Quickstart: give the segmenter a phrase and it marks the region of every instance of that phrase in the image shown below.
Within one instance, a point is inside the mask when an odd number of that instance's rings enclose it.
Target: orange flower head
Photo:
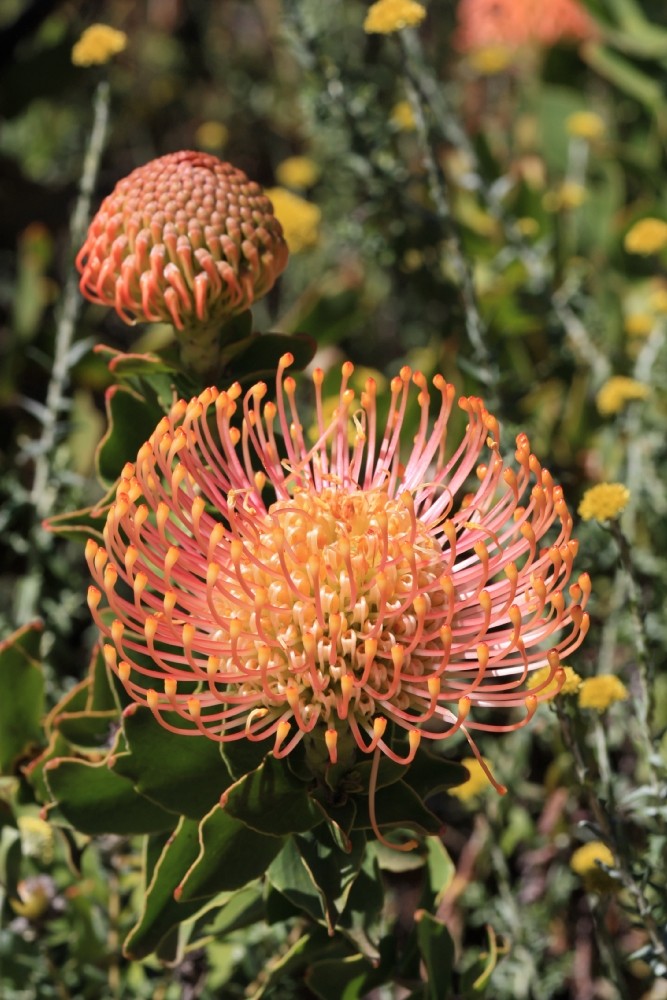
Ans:
[[[246,310],[255,299],[267,293],[286,265],[288,253],[281,227],[262,188],[236,167],[204,152],[181,151],[158,158],[140,167],[119,182],[94,216],[76,262],[81,275],[80,290],[91,301],[113,307],[126,323],[169,321],[179,330],[209,327]]]
[[[532,43],[548,47],[563,41],[582,42],[597,37],[596,26],[586,11],[577,0],[542,0],[541,4],[530,0],[460,0],[458,11],[457,49],[462,52],[472,52],[480,49],[504,47],[512,49]]]
[[[344,364],[336,411],[324,419],[321,369],[314,371],[316,425],[312,444],[306,441],[293,378],[284,374],[293,357],[284,355],[277,373],[275,402],[267,398],[267,386],[210,388],[188,402],[179,399],[123,473],[105,527],[103,547],[90,540],[86,554],[96,585],[89,590],[89,605],[105,641],[105,659],[134,701],[148,706],[165,729],[218,741],[271,740],[274,757],[284,757],[317,726],[334,764],[339,740],[354,741],[359,752],[409,764],[421,740],[442,740],[461,730],[479,760],[473,731],[507,732],[525,724],[563,678],[560,660],[579,646],[587,630],[588,576],[572,577],[577,544],[571,537],[572,519],[561,490],[531,452],[527,436],[519,435],[512,464],[500,457],[498,423],[476,396],[457,401],[468,422],[460,441],[449,441],[448,427],[456,390],[439,375],[433,379],[438,412],[430,425],[431,396],[425,376],[406,367],[391,382],[388,414],[384,428],[376,415],[376,383],[369,377],[359,398],[349,385],[353,365]],[[417,432],[408,448],[401,426],[415,388],[419,415]],[[543,679],[528,691],[528,676],[546,666]],[[101,614],[103,599],[113,615]]]

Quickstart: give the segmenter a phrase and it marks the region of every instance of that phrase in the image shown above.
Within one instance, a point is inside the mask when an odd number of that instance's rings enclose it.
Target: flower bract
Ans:
[[[93,218],[85,241],[77,257],[81,292],[90,300],[113,307],[126,323],[169,321],[179,330],[205,328],[245,311],[253,301],[268,292],[287,263],[288,249],[269,200],[260,187],[234,166],[204,152],[180,151],[148,162],[119,182]]]
[[[572,520],[561,489],[533,455],[526,435],[518,436],[512,462],[502,460],[497,422],[476,396],[458,399],[467,427],[454,441],[449,426],[456,389],[440,376],[433,378],[434,400],[425,376],[406,367],[390,382],[386,422],[378,420],[375,380],[368,378],[358,397],[350,387],[353,365],[343,365],[337,409],[325,420],[322,399],[323,371],[314,370],[316,441],[307,443],[294,379],[285,373],[293,357],[284,355],[277,371],[274,402],[264,382],[243,393],[238,383],[223,392],[211,387],[190,401],[178,400],[122,474],[104,531],[104,546],[90,540],[86,553],[96,585],[89,590],[89,603],[104,640],[105,659],[132,699],[147,706],[166,729],[219,741],[268,740],[276,757],[286,756],[317,726],[335,763],[339,738],[352,740],[361,754],[380,751],[399,763],[412,760],[421,739],[441,740],[461,730],[477,756],[474,731],[506,732],[525,724],[562,676],[559,659],[580,645],[589,624],[584,608],[591,587],[587,575],[572,576],[577,543],[571,536]],[[417,428],[401,434],[408,406],[416,406]],[[528,676],[547,666],[543,683],[526,690]]]

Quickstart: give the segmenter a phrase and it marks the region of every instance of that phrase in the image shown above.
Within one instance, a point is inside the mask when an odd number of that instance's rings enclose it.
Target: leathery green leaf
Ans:
[[[201,818],[218,802],[223,791],[232,783],[215,742],[198,736],[190,738],[176,735],[159,725],[148,708],[133,704],[123,712],[123,727],[129,752],[118,757],[112,766],[115,772],[131,780],[137,791],[166,809],[196,819]]]
[[[454,945],[446,925],[424,910],[420,910],[415,914],[417,929],[417,941],[427,972],[425,1000],[448,1000],[452,995],[452,975],[454,956]]]
[[[221,801],[226,813],[258,832],[276,836],[308,830],[324,820],[324,814],[317,804],[308,794],[305,784],[295,777],[285,763],[268,755],[260,766],[236,782],[224,793]]]
[[[221,892],[239,889],[265,872],[283,845],[284,838],[262,834],[248,827],[218,805],[201,821],[199,829],[199,854],[175,891],[181,901],[203,898]]]
[[[42,624],[35,622],[18,630],[0,644],[0,774],[12,774],[20,760],[31,755],[44,741],[41,725],[43,711],[44,681],[41,666],[37,658]]]

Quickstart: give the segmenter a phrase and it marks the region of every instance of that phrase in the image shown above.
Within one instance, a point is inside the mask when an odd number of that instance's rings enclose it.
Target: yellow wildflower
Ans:
[[[571,857],[570,864],[571,869],[582,878],[587,889],[600,892],[610,890],[614,885],[614,880],[600,867],[600,863],[610,867],[614,867],[614,857],[608,846],[600,841],[590,841],[576,849]]]
[[[650,307],[657,313],[667,313],[667,288],[657,285],[655,290],[651,292],[649,300]]]
[[[271,200],[274,213],[282,225],[286,242],[291,253],[298,253],[316,244],[319,237],[319,226],[321,219],[321,212],[318,206],[281,187],[268,189],[266,193]]]
[[[650,313],[638,312],[629,314],[625,317],[624,328],[627,335],[633,337],[641,337],[648,336],[652,331],[654,324],[654,318]]]
[[[311,158],[304,156],[292,156],[282,161],[276,168],[276,177],[280,184],[286,187],[297,188],[309,188],[318,180],[320,173],[320,168]]]
[[[557,695],[572,695],[577,693],[581,685],[582,681],[581,677],[569,666],[562,666],[565,677],[562,685],[559,689],[556,679],[554,678],[548,688],[540,692],[542,696],[553,697]],[[540,669],[532,674],[527,683],[527,687],[531,689],[538,687],[544,684],[551,672],[551,668],[547,666]]]
[[[535,218],[527,216],[516,219],[516,226],[522,236],[527,237],[536,236],[539,232],[539,224]]]
[[[403,100],[394,105],[390,117],[391,122],[401,131],[415,131],[416,124],[412,108],[409,101]]]
[[[601,388],[596,397],[596,401],[599,412],[603,415],[612,415],[620,411],[628,402],[645,399],[650,393],[649,387],[633,378],[625,376],[612,376]]]
[[[474,757],[461,759],[461,763],[465,766],[469,774],[469,779],[462,784],[448,790],[449,794],[457,798],[462,802],[467,802],[475,798],[486,790],[492,786],[482,764]],[[488,760],[482,758],[487,767],[490,767]]]
[[[92,65],[103,64],[109,61],[111,57],[121,52],[126,48],[128,39],[125,33],[104,24],[97,23],[86,28],[72,49],[71,58],[74,65],[86,67]]]
[[[419,25],[426,15],[426,9],[415,0],[377,0],[368,10],[363,27],[365,32],[387,34],[408,27]]]
[[[667,246],[667,222],[653,217],[648,217],[637,222],[625,233],[624,246],[628,253],[647,255],[659,252]]]
[[[566,127],[569,134],[574,137],[581,138],[590,141],[594,141],[601,138],[607,129],[602,118],[594,112],[584,111],[571,114],[566,121]]]
[[[544,209],[551,212],[573,209],[581,206],[586,199],[587,195],[586,189],[580,184],[570,181],[566,181],[555,191],[550,191],[545,194],[542,200]]]
[[[493,75],[504,71],[511,65],[513,54],[511,48],[501,45],[489,45],[471,51],[467,56],[468,62],[475,71],[483,75]]]
[[[600,483],[588,489],[584,494],[578,509],[579,514],[584,521],[595,520],[602,521],[616,518],[625,508],[630,498],[630,491],[622,483]]]
[[[223,123],[213,120],[209,120],[200,124],[195,133],[195,138],[197,145],[201,148],[208,150],[218,150],[223,148],[227,142],[229,135],[228,129]]]
[[[624,376],[612,376],[599,390],[596,397],[597,408],[601,415],[609,416],[620,412],[626,404],[632,401],[645,399],[650,393],[650,388],[644,384],[630,377]]]
[[[602,713],[615,702],[625,700],[629,697],[629,692],[621,680],[615,674],[603,674],[583,680],[579,692],[578,703],[580,708],[592,709]]]
[[[20,832],[22,852],[25,857],[37,857],[47,864],[52,860],[54,839],[53,829],[47,822],[36,816],[28,815],[18,817],[17,824]]]

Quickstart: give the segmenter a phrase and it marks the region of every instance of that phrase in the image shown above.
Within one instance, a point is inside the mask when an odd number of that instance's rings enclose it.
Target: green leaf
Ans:
[[[131,959],[144,958],[158,947],[159,943],[172,928],[194,916],[206,904],[201,900],[194,902],[177,902],[173,896],[184,875],[194,862],[199,852],[198,823],[183,816],[177,828],[168,839],[151,872],[146,858],[146,885],[143,898],[143,907],[138,921],[125,940],[123,948],[124,954]]]
[[[304,934],[282,955],[272,962],[265,971],[266,977],[260,988],[251,996],[250,1000],[261,1000],[276,995],[272,992],[288,975],[291,982],[295,981],[298,975],[309,963],[316,956],[321,955],[323,951],[339,950],[331,947],[331,942],[327,935],[321,928],[316,927]]]
[[[263,741],[254,741],[246,739],[240,739],[220,744],[219,752],[230,774],[234,780],[238,780],[261,765],[267,755],[269,744]]]
[[[448,889],[455,875],[455,865],[439,837],[429,837],[426,842],[427,852],[427,859],[430,888],[434,898],[434,906],[438,906]]]
[[[265,835],[250,829],[220,806],[215,806],[201,822],[199,829],[199,854],[176,890],[177,896],[182,901],[201,898],[220,892],[239,889],[264,873],[283,845],[283,838]]]
[[[324,917],[322,898],[309,872],[303,857],[296,844],[295,838],[290,837],[279,854],[272,862],[267,873],[270,883],[295,906],[304,911],[315,921],[322,921]]]
[[[123,730],[127,741],[128,753],[118,756],[111,766],[114,772],[132,781],[138,792],[168,810],[196,819],[200,818],[210,811],[232,780],[221,758],[217,743],[202,736],[184,737],[170,732],[159,725],[148,708],[133,704],[123,712]]]
[[[366,836],[359,831],[354,832],[350,839],[350,851],[344,854],[335,846],[320,841],[317,831],[308,835],[294,837],[296,846],[311,879],[319,895],[323,914],[329,931],[333,933],[340,915],[344,910],[351,889],[360,871],[366,847]]]
[[[375,850],[375,844],[371,842],[367,846],[360,871],[350,890],[345,908],[340,917],[338,926],[364,956],[375,965],[380,959],[380,947],[385,930],[383,913],[385,904],[384,888]]]
[[[257,769],[247,774],[230,787],[223,795],[221,802],[227,814],[236,818],[255,831],[276,836],[308,830],[324,820],[323,814],[315,801],[309,796],[305,785],[294,776],[284,762],[275,759],[270,753]]]
[[[377,789],[375,796],[375,807],[377,823],[380,828],[403,826],[415,829],[423,834],[438,834],[442,827],[442,821],[426,807],[417,794],[402,780],[387,787]],[[357,814],[354,825],[355,829],[371,829],[368,798],[359,796],[356,800],[357,806]]]
[[[108,423],[108,428],[100,443],[96,458],[98,476],[106,486],[110,486],[117,480],[125,464],[134,460],[140,447],[151,435],[160,419],[164,416],[164,411],[155,400],[146,400],[138,393],[122,385],[115,385],[106,390],[105,401]]]
[[[385,977],[375,970],[369,961],[361,955],[353,955],[337,959],[328,958],[314,963],[306,973],[305,980],[308,987],[321,1000],[356,1000],[367,995],[370,990],[382,983]]]
[[[404,781],[418,795],[420,799],[424,799],[438,792],[461,784],[468,780],[469,774],[465,767],[460,763],[448,760],[433,753],[422,746],[420,746],[404,777]]]
[[[41,666],[38,659],[41,623],[32,623],[16,631],[0,644],[0,773],[9,775],[14,773],[21,760],[30,757],[44,741],[41,722],[44,706],[44,681]]]
[[[427,980],[425,1000],[448,1000],[452,995],[452,976],[454,957],[454,945],[446,925],[424,910],[420,910],[415,914],[418,944],[427,972]]]
[[[334,930],[347,902],[352,887],[359,874],[364,859],[366,837],[358,832],[352,836],[350,853],[343,853],[336,846],[325,843],[318,838],[316,833],[291,838],[269,868],[268,875],[272,885],[296,906],[302,909],[318,921],[324,920],[330,932]]]
[[[175,817],[136,792],[131,782],[110,770],[106,761],[93,764],[76,758],[59,758],[48,762],[45,766],[46,780],[52,796],[66,820],[79,831],[92,835],[107,833],[124,834],[150,833],[173,828],[176,821]]]
[[[264,891],[260,883],[248,885],[232,893],[230,897],[216,912],[214,917],[208,921],[205,927],[206,934],[218,940],[238,930],[255,924],[264,916],[265,910]]]
[[[317,345],[315,340],[307,334],[298,333],[291,335],[272,333],[261,334],[255,333],[244,342],[243,349],[235,355],[231,369],[235,379],[241,382],[254,382],[261,378],[274,377],[281,356],[288,352],[294,356],[294,362],[290,370],[299,371],[306,367],[314,356]]]

